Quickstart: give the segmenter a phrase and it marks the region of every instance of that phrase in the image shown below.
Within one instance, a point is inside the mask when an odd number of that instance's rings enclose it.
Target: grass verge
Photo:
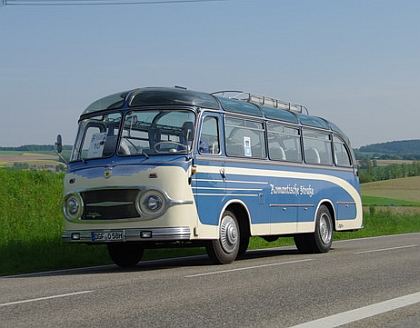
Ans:
[[[420,207],[420,202],[409,201],[405,200],[394,199],[381,197],[371,196],[364,196],[362,197],[363,201],[363,205],[366,206],[405,206],[416,207]]]

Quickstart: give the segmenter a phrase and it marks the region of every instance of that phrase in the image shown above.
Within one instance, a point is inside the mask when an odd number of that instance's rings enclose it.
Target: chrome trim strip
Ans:
[[[84,205],[87,207],[91,206],[100,207],[108,207],[112,206],[127,205],[131,205],[135,202],[116,202],[106,201],[108,202],[103,202],[91,203]]]
[[[62,236],[63,242],[78,243],[96,243],[92,241],[92,233],[97,232],[101,232],[106,233],[116,231],[124,231],[125,238],[125,242],[150,241],[167,241],[190,240],[190,227],[177,227],[171,228],[167,228],[156,228],[134,229],[104,229],[82,230],[67,230],[63,232]],[[79,234],[80,239],[72,239],[72,235]],[[146,236],[151,235],[151,237],[142,237],[141,235],[143,232]]]

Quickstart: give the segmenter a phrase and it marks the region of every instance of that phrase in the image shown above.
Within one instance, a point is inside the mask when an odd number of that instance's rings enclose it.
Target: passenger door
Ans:
[[[204,113],[201,117],[198,131],[193,170],[195,171],[192,177],[192,186],[198,213],[201,224],[218,225],[219,215],[221,211],[223,198],[225,197],[226,189],[224,178],[224,160],[221,155],[222,154],[220,132],[220,125],[221,119],[220,115],[212,113]]]

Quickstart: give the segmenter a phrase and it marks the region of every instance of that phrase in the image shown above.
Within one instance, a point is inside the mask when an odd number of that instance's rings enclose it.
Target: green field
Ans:
[[[13,274],[46,270],[70,268],[111,263],[105,247],[101,245],[94,246],[65,244],[60,240],[63,227],[61,208],[62,187],[64,172],[0,169],[0,276]],[[420,222],[419,203],[414,200],[419,199],[420,189],[420,181],[416,178],[410,178],[403,181],[392,180],[374,184],[362,185],[363,195],[363,201],[366,209],[364,217],[365,228],[357,232],[351,233],[335,233],[335,239],[356,238],[397,233],[420,232]],[[143,259],[152,259],[205,253],[204,249],[165,249],[161,250],[147,250]],[[270,243],[258,237],[251,239],[250,248],[272,247],[293,244],[293,240],[289,238],[282,238]],[[406,194],[401,191],[401,185],[411,190]],[[409,199],[401,199],[402,195],[410,195]],[[396,209],[411,209],[407,211],[396,211]]]
[[[394,179],[375,182],[365,183],[361,185],[362,195],[365,196],[371,196],[383,198],[388,199],[401,200],[411,202],[418,205],[420,202],[420,176],[413,177],[396,179]]]

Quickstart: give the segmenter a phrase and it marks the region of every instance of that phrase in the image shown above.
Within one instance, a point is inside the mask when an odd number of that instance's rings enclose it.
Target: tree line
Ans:
[[[360,182],[362,183],[401,178],[417,176],[420,176],[420,161],[414,161],[411,163],[398,163],[392,164],[385,166],[378,166],[376,159],[372,160],[363,160],[359,161],[359,174]]]
[[[405,140],[401,141],[395,141],[383,143],[379,143],[360,147],[360,148],[355,150],[356,157],[359,159],[366,156],[373,158],[384,159],[392,159],[415,160],[420,160],[420,140]]]
[[[36,151],[54,151],[55,149],[55,145],[37,145],[31,144],[33,145],[25,145],[14,147],[4,147],[0,146],[0,151],[23,151],[27,152]],[[63,150],[71,150],[73,146],[67,145],[63,145]]]

